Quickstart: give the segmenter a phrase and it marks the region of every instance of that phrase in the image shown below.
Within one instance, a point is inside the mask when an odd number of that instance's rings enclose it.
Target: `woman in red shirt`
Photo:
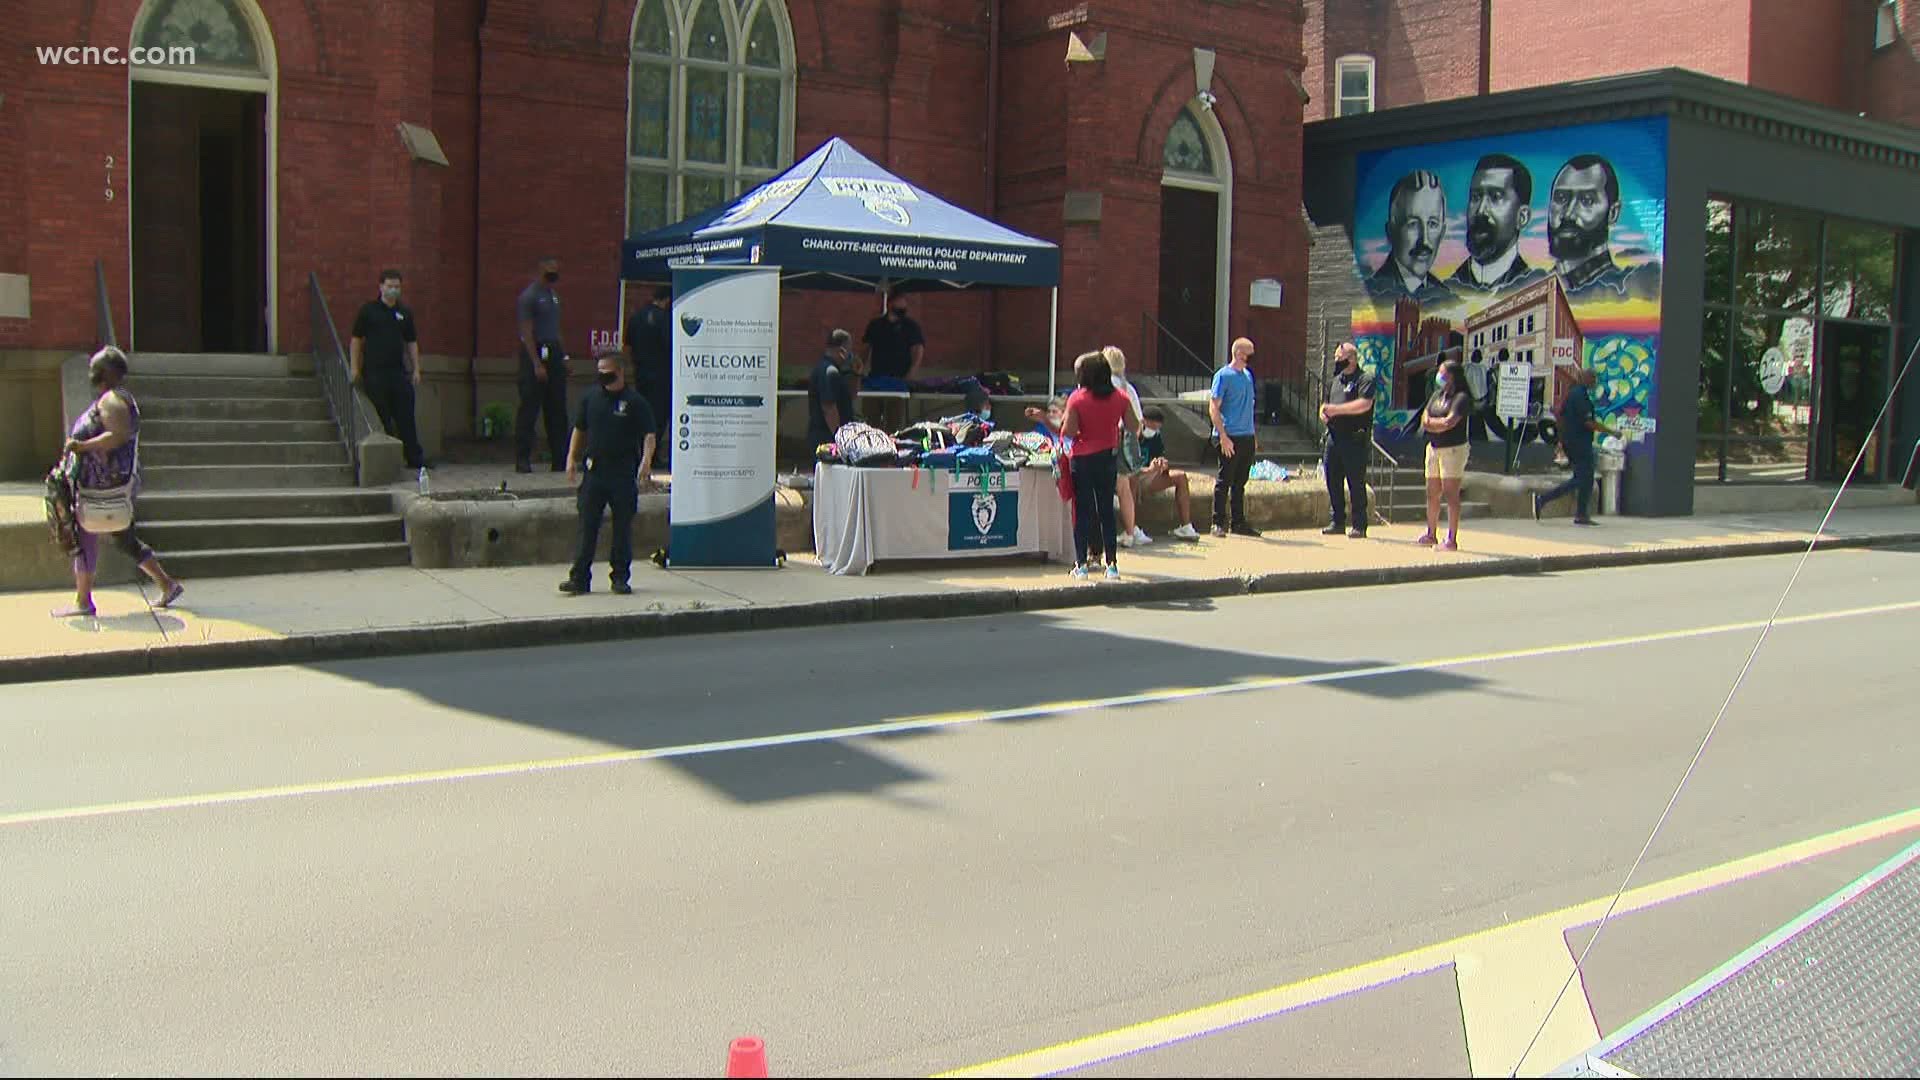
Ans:
[[[1088,577],[1088,553],[1094,542],[1096,525],[1106,562],[1105,580],[1118,581],[1115,506],[1117,479],[1117,452],[1123,427],[1136,434],[1141,424],[1128,396],[1116,390],[1110,365],[1100,352],[1083,353],[1074,364],[1079,388],[1069,397],[1062,435],[1072,440],[1072,469],[1075,485],[1075,537],[1077,561],[1071,575],[1080,581]]]

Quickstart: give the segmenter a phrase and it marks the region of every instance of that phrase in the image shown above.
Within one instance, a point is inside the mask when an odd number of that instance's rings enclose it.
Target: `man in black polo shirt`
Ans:
[[[877,391],[905,391],[909,389],[909,380],[916,378],[925,355],[925,341],[920,325],[908,315],[907,300],[902,296],[892,296],[887,315],[871,320],[863,336],[865,351],[865,369],[862,373],[864,388]],[[906,411],[903,405],[900,411],[903,427]],[[883,423],[885,431],[895,429]]]
[[[415,388],[422,381],[414,314],[400,299],[403,275],[396,268],[381,271],[379,299],[364,303],[357,314],[352,328],[350,365],[352,380],[361,386],[373,404],[385,431],[402,442],[408,468],[424,468],[424,453],[418,441],[416,427]]]
[[[672,414],[672,358],[670,308],[671,290],[663,286],[655,289],[650,303],[634,311],[629,317],[623,332],[623,341],[632,369],[635,386],[647,400],[652,413],[657,419]],[[672,439],[659,442],[656,465],[670,469]]]
[[[552,286],[559,280],[558,259],[547,256],[538,263],[540,276],[519,294],[516,305],[516,323],[519,345],[519,406],[516,421],[516,467],[519,472],[530,473],[534,425],[544,419],[551,458],[551,471],[562,471],[567,442],[567,355],[561,338],[560,299]]]
[[[1322,466],[1331,507],[1331,524],[1322,531],[1326,535],[1339,535],[1351,520],[1350,536],[1355,539],[1366,538],[1368,525],[1367,470],[1371,452],[1376,380],[1360,365],[1358,349],[1349,341],[1336,349],[1334,377],[1329,384],[1326,403],[1319,410],[1327,432]]]
[[[568,483],[577,483],[582,466],[587,471],[578,496],[580,519],[579,544],[570,576],[558,588],[566,595],[582,595],[590,592],[591,570],[603,513],[611,507],[613,532],[610,545],[610,576],[613,593],[631,594],[632,528],[640,486],[652,487],[648,475],[656,440],[654,418],[644,398],[624,381],[621,352],[604,349],[596,360],[598,387],[583,396],[566,460]]]

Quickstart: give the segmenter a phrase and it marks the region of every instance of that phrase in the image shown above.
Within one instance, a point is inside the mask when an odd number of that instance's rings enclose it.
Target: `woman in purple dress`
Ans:
[[[79,458],[78,481],[80,489],[113,489],[132,483],[136,496],[139,489],[137,450],[139,411],[132,394],[122,388],[128,373],[128,361],[122,350],[108,345],[93,356],[90,362],[90,384],[100,396],[74,424],[64,449]],[[102,535],[78,530],[79,553],[73,560],[77,596],[74,606],[54,612],[55,617],[92,617],[95,613],[92,595]],[[153,550],[139,542],[130,523],[126,529],[107,535],[163,589],[157,607],[170,607],[183,594],[184,586],[165,572]]]

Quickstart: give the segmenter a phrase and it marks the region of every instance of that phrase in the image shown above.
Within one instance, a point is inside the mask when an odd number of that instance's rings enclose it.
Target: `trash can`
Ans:
[[[1596,466],[1601,486],[1600,513],[1615,515],[1620,513],[1619,505],[1621,481],[1626,465],[1624,445],[1618,439],[1609,438],[1602,441],[1596,448]]]

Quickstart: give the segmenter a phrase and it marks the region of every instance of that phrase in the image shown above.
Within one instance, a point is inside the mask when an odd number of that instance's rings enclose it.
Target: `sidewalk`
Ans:
[[[1190,600],[1206,597],[1783,553],[1804,549],[1821,515],[1796,513],[1654,518],[1606,518],[1598,528],[1578,528],[1565,521],[1471,520],[1456,554],[1417,547],[1418,523],[1376,527],[1364,542],[1299,530],[1189,544],[1168,540],[1120,553],[1123,583],[1070,583],[1062,566],[1017,561],[930,563],[876,570],[866,577],[833,577],[806,553],[779,571],[664,570],[638,562],[630,598],[607,593],[604,563],[597,567],[593,595],[569,599],[555,590],[565,571],[559,566],[445,570],[393,569],[194,581],[176,610],[151,612],[134,586],[100,589],[97,619],[56,621],[48,615],[71,595],[52,591],[0,594],[0,683],[321,661],[374,656],[901,619],[992,614],[1098,604]],[[1920,543],[1920,507],[1840,511],[1822,548]]]

